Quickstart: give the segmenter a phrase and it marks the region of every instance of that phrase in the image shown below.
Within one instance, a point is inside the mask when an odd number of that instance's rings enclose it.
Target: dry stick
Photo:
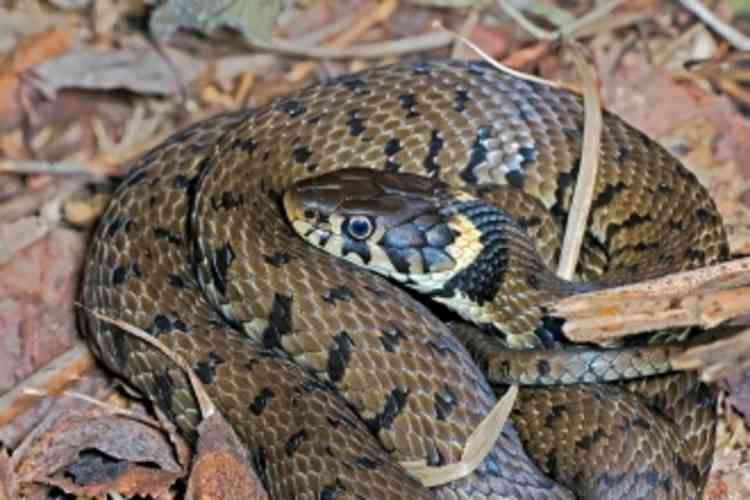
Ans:
[[[601,342],[628,335],[672,327],[697,325],[711,327],[750,310],[750,258],[745,258],[647,281],[591,293],[571,297],[549,306],[551,315],[567,318],[562,330],[568,338],[577,342]]]
[[[579,36],[578,32],[600,20],[610,13],[613,9],[622,4],[626,0],[614,0],[610,2],[602,4],[593,9],[585,15],[561,27],[555,31],[551,31],[541,28],[529,20],[507,0],[498,0],[497,4],[503,12],[520,25],[527,32],[539,40],[553,41],[562,38],[573,40]]]
[[[596,72],[584,59],[578,44],[570,43],[575,64],[583,84],[584,112],[585,116],[582,155],[579,172],[567,223],[557,272],[560,277],[569,280],[573,277],[578,260],[595,188],[602,128],[602,114],[598,86],[596,82]]]
[[[443,26],[439,21],[435,21],[432,26],[441,30],[464,43],[476,52],[489,64],[503,72],[518,78],[556,88],[562,87],[560,83],[551,80],[547,80],[539,77],[518,71],[492,59],[489,55],[473,42],[459,34]]]
[[[268,42],[252,36],[246,36],[246,40],[252,45],[257,48],[301,56],[336,59],[347,58],[380,58],[387,55],[397,55],[434,49],[449,45],[453,40],[451,36],[442,32],[430,32],[424,34],[398,40],[348,47],[313,47],[301,46],[296,43],[283,40],[275,40]]]
[[[746,51],[750,50],[750,38],[737,30],[733,27],[720,19],[708,9],[698,0],[680,0],[681,4],[695,15],[701,19],[724,38],[737,49],[742,51]]]
[[[473,8],[470,12],[463,24],[454,43],[451,53],[451,58],[456,58],[460,55],[462,47],[461,41],[465,44],[469,36],[476,26],[478,24],[480,11],[478,8]]]

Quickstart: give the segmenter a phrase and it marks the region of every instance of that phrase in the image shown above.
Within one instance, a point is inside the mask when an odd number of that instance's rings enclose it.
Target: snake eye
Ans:
[[[304,218],[307,219],[313,219],[315,215],[315,211],[311,209],[305,209],[303,213]]]
[[[363,240],[369,237],[374,232],[374,225],[370,218],[359,215],[350,217],[347,224],[346,232],[353,238],[359,240]]]

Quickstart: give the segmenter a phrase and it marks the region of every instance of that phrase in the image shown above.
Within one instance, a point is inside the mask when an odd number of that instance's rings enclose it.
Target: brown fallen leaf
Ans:
[[[14,50],[0,60],[0,114],[3,118],[0,122],[0,129],[13,127],[20,119],[20,101],[19,90],[21,86],[20,75],[34,66],[46,60],[67,52],[71,47],[74,34],[72,30],[61,28],[52,28],[42,33],[30,35],[17,44]]]
[[[16,469],[18,484],[33,483],[56,486],[67,492],[105,499],[108,492],[115,491],[127,496],[140,495],[167,500],[172,498],[170,489],[176,480],[184,476],[184,469],[174,460],[172,445],[162,432],[143,422],[117,415],[85,417],[76,411],[61,415],[44,433],[37,438],[22,457],[13,457],[19,462]]]

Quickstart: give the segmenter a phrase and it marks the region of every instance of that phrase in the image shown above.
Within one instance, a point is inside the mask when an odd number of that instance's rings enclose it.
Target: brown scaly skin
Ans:
[[[554,261],[574,182],[581,144],[582,110],[578,97],[501,74],[480,63],[430,62],[374,69],[305,89],[260,109],[219,116],[176,135],[140,160],[115,194],[100,223],[87,259],[82,300],[88,308],[130,322],[152,333],[194,367],[215,402],[245,442],[261,479],[275,498],[575,498],[565,487],[552,483],[528,460],[510,423],[475,474],[428,492],[408,477],[395,461],[426,459],[430,465],[457,462],[467,437],[497,401],[486,381],[449,329],[415,300],[386,281],[312,249],[293,234],[280,213],[280,193],[302,178],[355,165],[438,177],[452,185],[509,184],[488,194],[550,246],[542,249],[543,258]],[[644,498],[697,498],[704,479],[691,472],[705,467],[706,460],[677,465],[664,454],[679,436],[663,441],[659,418],[637,395],[612,395],[610,386],[577,386],[534,395],[537,389],[527,389],[513,421],[541,468],[580,489],[584,498],[618,498],[605,471],[626,473],[635,461],[643,471],[616,480]],[[608,266],[623,267],[649,262],[650,247],[663,241],[663,232],[699,233],[690,261],[676,263],[684,267],[713,262],[725,248],[724,233],[714,206],[694,177],[651,141],[608,114],[605,120],[600,171],[590,232],[616,244],[619,252],[610,260],[594,237],[581,267],[582,275]],[[94,350],[107,365],[146,394],[193,439],[197,417],[196,404],[182,376],[160,353],[87,315],[86,320]],[[682,408],[691,427],[687,447],[702,458],[710,457],[713,430],[712,407],[707,396],[701,409]],[[690,384],[638,381],[658,396],[653,407],[683,406]],[[535,300],[522,279],[507,282],[517,291],[513,329],[533,331],[535,319],[523,313]],[[586,485],[564,475],[588,456],[568,457],[563,450],[605,450],[584,466],[593,476]],[[627,404],[633,411],[592,426],[586,417],[597,407],[608,415]],[[551,456],[540,456],[533,443],[544,430],[543,447],[555,448]],[[566,426],[568,413],[586,425]],[[670,474],[668,492],[664,485],[662,470]]]

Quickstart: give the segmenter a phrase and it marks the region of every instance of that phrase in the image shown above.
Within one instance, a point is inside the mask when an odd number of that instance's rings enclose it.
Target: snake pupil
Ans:
[[[305,219],[313,219],[315,215],[315,211],[311,209],[305,209],[303,213]]]
[[[355,216],[350,219],[348,226],[348,231],[353,238],[362,240],[368,237],[372,232],[372,224],[370,220],[366,217],[362,216]]]

